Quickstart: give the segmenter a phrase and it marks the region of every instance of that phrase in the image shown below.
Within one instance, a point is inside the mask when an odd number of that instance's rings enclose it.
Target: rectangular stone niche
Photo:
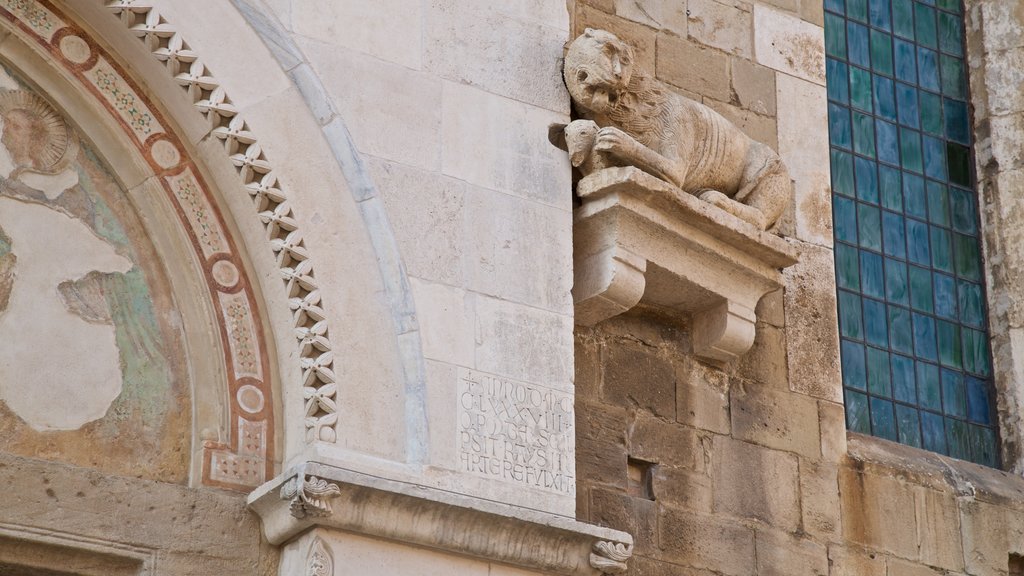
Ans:
[[[756,318],[754,309],[763,295],[783,287],[781,269],[797,263],[797,251],[779,237],[758,228],[633,166],[601,170],[581,179],[576,190],[583,204],[574,211],[574,293],[576,324],[591,325],[623,313],[642,303],[672,314],[691,318],[694,354],[715,362],[730,362],[745,353],[753,345]]]

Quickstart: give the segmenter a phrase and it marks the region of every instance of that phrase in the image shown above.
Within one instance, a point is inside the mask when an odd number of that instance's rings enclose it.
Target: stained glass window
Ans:
[[[993,386],[981,260],[976,192],[971,169],[971,135],[964,47],[964,24],[961,0],[825,0],[828,105],[842,374],[848,429],[992,466],[999,464]]]

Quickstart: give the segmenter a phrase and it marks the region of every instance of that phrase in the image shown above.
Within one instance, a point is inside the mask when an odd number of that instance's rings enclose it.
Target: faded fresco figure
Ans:
[[[78,183],[78,175],[72,165],[78,154],[77,140],[62,117],[39,97],[19,89],[0,93],[0,118],[3,124],[0,139],[0,244],[7,249],[0,263],[0,365],[0,400],[35,430],[73,430],[103,417],[122,389],[122,370],[113,322],[86,288],[90,275],[126,273],[135,266],[81,220],[41,202],[55,200]]]

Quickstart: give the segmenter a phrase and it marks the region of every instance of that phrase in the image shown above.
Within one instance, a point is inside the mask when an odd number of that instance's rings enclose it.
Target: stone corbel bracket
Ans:
[[[715,362],[730,362],[749,350],[754,341],[757,303],[765,294],[783,287],[781,269],[797,263],[797,251],[778,236],[758,230],[754,226],[633,166],[603,169],[580,180],[576,191],[583,204],[574,211],[575,282],[573,292],[577,325],[593,325],[629,310],[640,303],[691,318],[694,354]]]
[[[313,527],[335,529],[509,565],[532,571],[569,576],[595,576],[624,573],[633,549],[633,540],[629,534],[576,521],[571,518],[434,489],[407,482],[382,478],[314,462],[307,462],[263,485],[248,496],[249,507],[260,516],[265,536],[271,544],[280,545]]]

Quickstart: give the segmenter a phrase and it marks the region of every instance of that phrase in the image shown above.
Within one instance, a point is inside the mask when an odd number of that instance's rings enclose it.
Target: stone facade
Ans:
[[[377,574],[786,576],[1008,576],[1023,572],[1024,482],[1021,478],[1017,210],[1021,100],[1017,67],[1024,13],[1002,0],[967,0],[967,32],[1004,472],[846,432],[839,361],[821,0],[429,0],[153,0],[0,0],[0,479],[0,574]],[[567,44],[588,28],[606,30],[628,45],[632,61],[667,89],[718,114],[783,163],[793,181],[786,211],[767,231],[624,162],[583,182],[566,153],[549,143],[550,129],[577,119],[562,73]],[[621,210],[623,226],[590,218],[610,206]]]

